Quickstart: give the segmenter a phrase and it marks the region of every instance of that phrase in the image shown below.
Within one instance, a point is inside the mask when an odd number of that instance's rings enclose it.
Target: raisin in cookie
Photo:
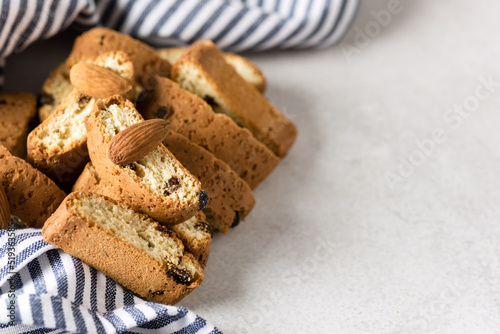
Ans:
[[[211,42],[200,41],[193,44],[181,57],[172,68],[172,78],[182,87],[205,99],[216,112],[227,114],[238,124],[249,129],[253,135],[267,146],[280,157],[284,156],[292,145],[297,135],[297,130],[294,124],[283,114],[277,110],[252,86],[238,75],[234,68],[225,61],[223,53]]]
[[[157,77],[156,84],[144,100],[138,104],[138,109],[146,119],[157,118],[163,118],[170,122],[171,129],[187,137],[193,142],[203,147],[230,166],[233,171],[249,184],[252,189],[265,179],[274,169],[279,161],[278,157],[263,144],[253,137],[249,131],[240,127],[226,115],[214,113],[206,102],[197,96],[182,88],[170,79]]]
[[[144,121],[130,101],[124,99],[120,96],[114,96],[104,100],[99,100],[95,105],[86,122],[86,127],[88,135],[88,146],[91,160],[100,177],[112,185],[106,195],[123,202],[165,224],[175,224],[186,220],[193,216],[198,210],[205,208],[208,203],[208,195],[201,187],[201,183],[182,166],[172,154],[161,144],[142,158],[132,163],[125,165],[117,165],[112,162],[108,155],[109,146],[112,139],[121,131],[132,125]]]
[[[177,238],[173,231],[159,224],[147,216],[136,212],[126,205],[97,194],[71,193],[64,201],[43,227],[42,234],[45,241],[53,244],[95,268],[125,287],[145,298],[167,304],[175,304],[203,282],[203,269],[194,256],[185,250],[181,240]]]

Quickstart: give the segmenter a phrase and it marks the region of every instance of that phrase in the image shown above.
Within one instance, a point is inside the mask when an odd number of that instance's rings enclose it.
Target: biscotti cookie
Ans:
[[[159,224],[147,216],[134,211],[126,205],[97,194],[71,193],[63,202],[54,214],[47,221],[42,230],[43,239],[95,268],[125,287],[145,298],[166,304],[175,304],[203,282],[203,269],[192,254],[185,251],[182,242],[175,235],[173,231]]]
[[[41,91],[38,97],[38,114],[41,123],[50,116],[70,93],[74,89],[69,79],[69,70],[64,61],[54,69],[44,83]]]
[[[133,64],[134,68],[135,79],[139,84],[146,85],[148,77],[154,73],[164,76],[169,76],[171,68],[170,63],[157,55],[155,50],[149,46],[129,36],[120,33],[116,31],[101,27],[90,29],[76,39],[72,51],[66,62],[68,69],[79,62],[95,58],[101,54],[112,51],[120,51],[125,53],[129,57]]]
[[[0,185],[5,190],[9,203],[11,213],[19,218],[29,227],[33,227],[38,228],[42,227],[48,217],[55,211],[66,195],[52,180],[23,160],[14,156],[8,155],[4,148],[0,147]]]
[[[263,73],[255,63],[239,55],[231,53],[224,53],[224,58],[228,64],[232,66],[241,77],[256,88],[262,93],[265,91],[266,85],[266,79]],[[158,55],[169,62],[170,64],[174,64],[181,56],[187,48],[183,47],[177,48],[166,48],[157,50]]]
[[[216,229],[226,234],[230,227],[235,226],[250,212],[255,203],[255,199],[249,185],[243,180],[226,164],[211,153],[200,146],[190,142],[188,138],[172,131],[169,131],[163,143],[174,155],[182,164],[186,168],[195,176],[199,179],[202,184],[204,189],[210,194],[210,202],[203,211],[207,217],[208,222]]]
[[[226,115],[214,113],[208,104],[200,98],[186,90],[182,89],[174,82],[169,79],[157,77],[156,84],[147,97],[138,104],[138,109],[146,119],[163,118],[170,122],[171,129],[187,137],[193,142],[205,148],[230,166],[233,171],[249,184],[252,189],[268,176],[279,162],[278,157],[274,154],[263,144],[253,137],[249,131],[238,126]]]
[[[211,225],[206,220],[206,216],[200,211],[193,217],[184,222],[174,225],[170,227],[182,241],[185,247],[198,261],[203,268],[204,268],[208,259],[210,249],[209,246],[212,238],[213,232]],[[73,192],[95,193],[102,194],[101,185],[101,180],[97,172],[90,161],[89,162],[78,179],[73,187]]]
[[[266,145],[281,158],[285,155],[293,143],[297,135],[297,130],[294,124],[268,102],[257,90],[238,75],[232,66],[225,61],[223,53],[211,42],[204,42],[200,41],[193,44],[181,57],[172,68],[172,78],[182,87],[205,99],[216,112],[224,113],[231,117],[236,123],[249,129],[254,135],[258,139]]]
[[[30,93],[20,92],[0,92],[0,144],[4,146],[14,155],[21,157],[25,155],[26,149],[26,140],[29,124],[36,112],[36,97]]]
[[[108,152],[111,140],[121,131],[132,125],[143,121],[142,117],[136,110],[131,102],[119,96],[114,96],[104,100],[99,100],[95,105],[86,122],[86,127],[88,135],[88,148],[92,162],[100,177],[113,185],[114,194],[120,194],[115,199],[123,202],[165,224],[175,224],[186,220],[193,216],[199,210],[205,208],[208,202],[208,195],[201,187],[201,183],[184,168],[177,160],[162,144],[136,161],[125,165],[115,165],[109,157]],[[140,135],[136,140],[138,145],[141,139]]]
[[[96,98],[86,94],[94,92],[97,86],[103,85],[103,82],[93,82],[90,76],[82,78],[89,81],[89,87],[83,87],[76,86],[52,115],[31,132],[28,137],[28,161],[43,172],[48,175],[61,185],[72,184],[88,160],[88,154],[86,142],[87,138],[85,127],[85,119],[93,108]],[[110,52],[100,55],[94,62],[98,69],[102,69],[103,77],[117,75],[127,82],[133,79],[133,65],[124,53]],[[116,87],[103,87],[106,94],[105,88],[109,88],[108,96],[115,94]],[[83,91],[86,88],[90,91]]]

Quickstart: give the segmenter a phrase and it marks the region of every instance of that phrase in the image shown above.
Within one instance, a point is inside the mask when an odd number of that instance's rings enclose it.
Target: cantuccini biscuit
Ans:
[[[130,126],[144,121],[131,102],[119,96],[114,96],[104,100],[99,100],[95,105],[86,122],[86,127],[88,135],[88,148],[92,162],[102,180],[110,183],[109,191],[106,195],[129,205],[135,209],[145,213],[164,224],[176,224],[188,219],[201,209],[205,208],[208,202],[208,195],[202,188],[201,183],[179,163],[172,153],[161,144],[143,157],[134,162],[123,165],[117,165],[113,163],[109,156],[110,143],[115,136]],[[142,137],[138,136],[135,140],[140,141]],[[134,150],[135,144],[129,147]]]
[[[69,78],[69,70],[64,62],[56,67],[50,74],[43,84],[42,89],[38,96],[38,115],[41,123],[50,116],[72,91],[73,87]]]
[[[164,76],[169,76],[171,69],[170,63],[157,55],[155,50],[146,44],[139,41],[127,35],[122,34],[116,31],[101,27],[97,27],[85,32],[76,39],[72,50],[65,64],[70,68],[77,63],[83,61],[95,58],[101,54],[112,51],[120,51],[125,53],[130,59],[134,67],[135,81],[140,84],[147,86],[149,76],[155,73]]]
[[[253,86],[262,93],[265,91],[266,85],[266,79],[263,73],[257,65],[248,59],[233,53],[228,53],[224,53],[224,58],[228,64],[232,66],[235,70],[242,78]],[[180,47],[176,48],[165,48],[157,50],[158,55],[173,65],[181,56],[186,51],[187,47]]]
[[[210,250],[210,243],[212,239],[213,231],[212,227],[207,221],[205,215],[200,211],[193,217],[183,222],[170,227],[182,241],[185,247],[198,261],[203,268],[204,268],[207,262]],[[78,179],[73,187],[73,192],[95,193],[102,194],[100,187],[101,180],[97,172],[90,161],[89,162]]]
[[[146,98],[138,104],[138,109],[146,119],[157,118],[169,120],[171,129],[187,137],[193,142],[201,146],[229,165],[233,171],[249,184],[252,189],[254,188],[271,173],[279,161],[278,157],[263,144],[253,137],[249,131],[238,126],[226,115],[214,113],[206,102],[197,96],[181,88],[170,79],[158,77],[154,89],[150,91]]]
[[[30,93],[20,92],[0,92],[0,144],[5,146],[12,154],[21,157],[25,156],[26,150],[26,140],[30,121],[36,113],[36,97]]]
[[[87,141],[87,136],[85,128],[85,119],[93,108],[96,98],[91,96],[80,87],[75,87],[53,114],[32,131],[28,137],[28,161],[61,185],[72,184],[88,160]],[[133,65],[125,54],[120,52],[109,52],[99,56],[93,61],[98,68],[102,68],[104,76],[118,75],[129,83],[133,78]],[[92,82],[89,76],[89,84],[90,88],[104,83]],[[111,96],[117,93],[114,87],[110,85],[109,90]]]
[[[163,143],[174,155],[182,164],[186,168],[195,176],[199,179],[203,187],[210,195],[210,200],[208,205],[203,211],[207,217],[207,219],[214,228],[226,234],[230,227],[235,226],[250,212],[255,203],[255,199],[249,185],[243,180],[226,164],[211,153],[200,146],[193,143],[186,137],[172,131],[169,131]]]
[[[0,185],[5,190],[9,203],[11,213],[19,218],[29,227],[34,227],[38,228],[42,227],[48,217],[55,211],[66,195],[52,180],[25,161],[8,153],[5,148],[0,146]]]
[[[71,193],[47,221],[42,230],[44,240],[55,245],[93,267],[142,297],[167,304],[175,304],[203,282],[203,269],[193,255],[184,250],[183,244],[173,231],[159,224],[147,216],[136,212],[126,205],[97,194]]]
[[[172,68],[172,78],[183,88],[187,89],[206,100],[216,112],[224,113],[231,117],[236,123],[249,129],[255,137],[265,144],[276,154],[280,157],[284,156],[292,145],[297,135],[297,130],[294,124],[283,114],[274,108],[256,89],[237,74],[234,68],[225,61],[224,55],[212,42],[204,41],[198,41],[186,50]]]

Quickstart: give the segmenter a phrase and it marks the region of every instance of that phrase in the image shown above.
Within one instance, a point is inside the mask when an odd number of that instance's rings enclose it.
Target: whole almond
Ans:
[[[132,88],[131,84],[127,80],[111,70],[91,63],[78,63],[71,68],[70,73],[70,81],[75,88],[83,94],[98,98],[106,98],[114,94],[124,95],[128,94]]]
[[[161,144],[166,136],[169,124],[166,120],[160,119],[153,119],[134,124],[119,132],[110,142],[108,150],[108,156],[114,164],[122,165],[134,162],[142,158]]]
[[[0,229],[8,229],[11,219],[10,207],[8,201],[7,197],[3,188],[3,187],[0,186]]]

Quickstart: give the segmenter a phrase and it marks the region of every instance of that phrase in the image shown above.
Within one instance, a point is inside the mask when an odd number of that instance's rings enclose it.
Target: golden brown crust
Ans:
[[[189,226],[193,224],[190,220],[171,226],[171,228],[182,241],[185,247],[198,261],[204,269],[208,259],[210,248],[209,246],[211,241],[213,232],[211,226],[206,221],[206,217],[200,210],[196,215],[196,221],[194,224],[194,228],[198,231],[195,235],[189,232]],[[73,188],[73,192],[94,193],[104,195],[108,192],[107,188],[110,187],[104,181],[101,185],[101,180],[97,172],[90,161],[89,162],[78,179]]]
[[[50,177],[60,185],[72,184],[81,171],[84,166],[89,160],[86,138],[85,136],[79,140],[74,141],[67,147],[63,149],[57,148],[57,150],[48,148],[42,144],[42,138],[51,135],[46,133],[48,127],[50,122],[54,122],[65,113],[66,108],[80,100],[88,101],[84,105],[88,103],[94,103],[92,99],[74,89],[53,114],[42,123],[35,128],[28,136],[27,144],[28,148],[28,161],[34,166]],[[71,136],[71,131],[66,135]],[[60,131],[58,129],[53,131]]]
[[[96,192],[96,188],[98,187],[100,182],[100,178],[97,172],[91,162],[88,162],[80,175],[73,186],[72,191],[75,192],[83,192],[87,193]]]
[[[213,227],[221,232],[226,233],[233,224],[237,225],[251,210],[256,202],[251,189],[248,184],[232,171],[230,167],[211,153],[200,146],[190,142],[188,138],[172,131],[169,131],[163,143],[186,168],[195,176],[199,179],[203,187],[210,195],[210,200],[207,207],[203,210],[206,215],[208,220]]]
[[[179,223],[188,219],[194,215],[199,209],[199,201],[198,197],[189,202],[182,202],[175,200],[168,196],[161,196],[149,189],[139,181],[135,173],[129,169],[125,167],[113,164],[108,156],[109,139],[104,137],[105,129],[99,119],[99,115],[102,109],[106,109],[110,105],[115,104],[122,108],[135,109],[131,102],[118,96],[114,96],[104,100],[98,101],[86,122],[86,126],[88,137],[88,146],[89,152],[93,165],[103,181],[109,183],[105,195],[128,204],[136,210],[146,213],[153,218],[166,225]],[[164,154],[168,155],[175,161],[175,157],[161,144]],[[184,167],[182,170],[186,175],[191,175]],[[195,180],[197,186],[201,188],[199,181]]]
[[[168,269],[166,264],[154,258],[143,251],[122,239],[112,234],[90,218],[79,215],[71,208],[71,201],[76,197],[85,195],[78,193],[71,193],[63,202],[54,214],[47,221],[42,230],[42,234],[45,241],[53,244],[105,274],[120,284],[145,298],[166,304],[175,304],[203,282],[203,270],[192,254],[185,252],[183,256],[195,265],[198,276],[188,285],[178,283],[167,274]],[[116,205],[115,201],[109,199],[107,200]]]
[[[4,146],[15,156],[24,157],[26,150],[26,139],[30,120],[32,119],[36,112],[36,98],[33,94],[22,92],[0,92],[0,144]]]
[[[263,73],[257,65],[248,59],[239,55],[232,53],[224,53],[224,58],[228,64],[234,67],[237,73],[245,80],[256,88],[259,92],[264,93],[266,88],[266,79]],[[157,50],[157,54],[162,58],[166,60],[173,65],[180,57],[186,51],[187,47],[179,47],[175,48],[165,48]]]
[[[73,87],[69,79],[69,70],[64,62],[56,67],[50,74],[43,84],[42,89],[38,97],[38,114],[41,123],[50,116],[64,100],[73,89]]]
[[[278,111],[251,85],[236,73],[235,69],[226,62],[223,54],[212,42],[198,41],[189,48],[174,65],[172,69],[172,78],[178,82],[181,78],[181,74],[185,66],[194,66],[213,89],[217,95],[229,107],[228,111],[220,107],[220,111],[224,111],[238,123],[247,128],[276,154],[280,157],[284,156],[292,145],[297,135],[297,130],[294,124]],[[216,99],[212,95],[210,99]]]
[[[78,62],[94,58],[105,52],[114,51],[122,51],[128,56],[134,65],[134,72],[136,81],[143,84],[151,74],[156,73],[163,76],[169,76],[171,68],[170,63],[158,56],[153,48],[129,36],[120,33],[116,31],[101,27],[97,27],[85,32],[76,39],[71,53],[66,62],[69,69]]]
[[[9,200],[10,209],[12,214],[18,217],[30,227],[41,228],[46,220],[57,208],[66,195],[62,190],[58,188],[54,182],[22,159],[12,156],[4,156],[0,161],[0,180]]]
[[[265,145],[260,142],[246,129],[240,128],[228,117],[222,114],[215,114],[207,103],[197,96],[182,88],[170,79],[157,77],[156,85],[146,98],[138,104],[138,109],[146,119],[157,118],[167,119],[171,125],[171,129],[187,137],[193,142],[205,148],[230,166],[233,171],[249,184],[252,189],[254,188],[270,174],[279,162],[278,157],[271,152]]]

